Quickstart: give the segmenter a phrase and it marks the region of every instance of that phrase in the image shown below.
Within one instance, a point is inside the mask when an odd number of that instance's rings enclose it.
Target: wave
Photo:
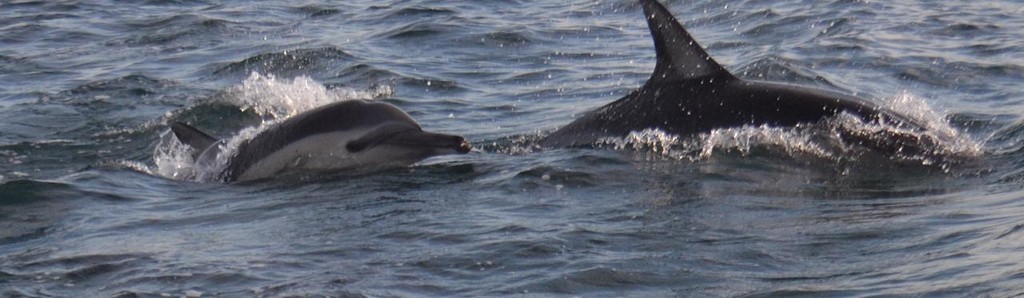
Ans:
[[[154,94],[161,90],[166,89],[177,84],[171,81],[152,78],[142,75],[134,74],[112,79],[90,82],[62,92],[57,94],[58,97],[90,97],[91,94],[93,98],[99,97],[124,96],[132,96],[134,97]]]
[[[315,19],[316,18],[327,17],[341,13],[342,11],[338,9],[334,8],[327,8],[319,6],[320,5],[311,4],[296,8],[293,10],[306,14],[311,18]]]
[[[440,16],[455,15],[458,13],[453,10],[445,8],[429,7],[405,7],[403,8],[397,9],[387,13],[382,17],[385,19],[391,18],[402,19],[407,19],[419,17],[426,18],[435,18]],[[383,8],[378,7],[379,9]]]
[[[443,35],[455,32],[459,32],[460,26],[443,24],[430,24],[412,23],[390,30],[384,34],[388,39],[405,40],[436,39]]]
[[[24,136],[23,140],[31,140],[40,136],[50,136],[58,138],[76,139],[88,136],[123,136],[122,132],[133,132],[164,113],[160,108],[176,106],[180,99],[194,96],[197,90],[185,88],[173,81],[152,78],[144,75],[133,74],[111,79],[93,81],[53,94],[41,94],[36,102],[15,105],[0,112],[0,116],[7,118],[13,124],[0,129],[14,136]],[[8,141],[21,141],[17,139]]]
[[[279,76],[298,76],[310,73],[315,73],[319,70],[332,70],[337,62],[350,60],[353,56],[338,48],[327,46],[329,47],[296,49],[277,52],[259,54],[240,61],[227,64],[215,70],[213,74],[217,76],[232,75],[246,75],[254,72]]]
[[[109,41],[104,44],[113,47],[120,46],[138,47],[143,46],[163,46],[176,43],[190,43],[208,36],[217,35],[219,31],[230,30],[235,25],[233,22],[201,15],[183,14],[160,19],[152,20],[147,19],[140,21],[124,23],[128,32],[136,32],[125,37]]]
[[[525,46],[533,42],[534,42],[534,37],[524,32],[529,32],[529,30],[525,28],[520,28],[520,30],[505,30],[492,32],[490,33],[473,36],[472,39],[478,41],[479,44],[486,46],[496,46],[500,47]]]
[[[4,229],[0,229],[0,245],[19,242],[37,238],[43,237],[56,227],[65,214],[74,208],[68,205],[67,200],[80,196],[71,185],[61,183],[22,179],[18,179],[0,183],[0,215],[0,219],[6,223]],[[2,181],[4,175],[0,175]]]

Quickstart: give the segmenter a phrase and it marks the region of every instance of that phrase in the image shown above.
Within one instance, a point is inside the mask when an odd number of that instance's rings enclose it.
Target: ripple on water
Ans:
[[[191,14],[181,14],[161,19],[145,19],[125,24],[125,26],[130,26],[134,32],[139,34],[124,38],[108,41],[106,46],[150,47],[162,47],[169,48],[169,45],[177,44],[194,43],[198,40],[215,34],[219,31],[232,29],[232,22],[203,15]],[[204,42],[211,42],[210,39]]]
[[[413,42],[420,40],[433,40],[454,32],[458,32],[461,26],[448,24],[427,23],[423,24],[414,23],[395,28],[390,30],[384,34],[387,38],[395,40]]]
[[[321,70],[331,69],[344,62],[354,57],[338,47],[323,47],[321,48],[308,48],[288,50],[277,52],[259,54],[237,62],[233,62],[220,67],[212,73],[217,76],[246,76],[254,72],[264,74],[270,74],[282,77],[292,77],[317,72]]]
[[[0,183],[0,221],[5,222],[5,227],[0,230],[0,244],[8,245],[48,236],[50,232],[60,228],[59,223],[68,212],[74,209],[73,205],[69,204],[69,200],[77,194],[72,186],[62,183],[27,180],[13,180]]]
[[[321,5],[310,4],[294,8],[294,10],[308,15],[311,19],[330,17],[342,13],[341,9],[319,6]]]
[[[383,10],[387,12],[381,17],[385,18],[389,18],[405,20],[420,18],[435,18],[440,16],[453,15],[457,15],[457,12],[449,8],[431,7],[425,7],[421,6],[413,7],[403,7],[396,9],[391,9],[390,7],[376,6],[371,8],[371,10]]]

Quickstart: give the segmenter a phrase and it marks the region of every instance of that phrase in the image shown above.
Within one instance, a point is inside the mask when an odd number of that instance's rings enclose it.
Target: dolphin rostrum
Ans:
[[[290,170],[339,170],[362,171],[405,166],[432,156],[470,152],[471,146],[462,136],[426,132],[407,114],[395,106],[386,103],[361,100],[347,100],[330,104],[295,115],[260,132],[252,138],[241,142],[228,161],[218,178],[226,182],[261,179]],[[225,143],[184,123],[177,122],[170,125],[177,139],[197,150],[194,158],[197,169],[213,167]]]

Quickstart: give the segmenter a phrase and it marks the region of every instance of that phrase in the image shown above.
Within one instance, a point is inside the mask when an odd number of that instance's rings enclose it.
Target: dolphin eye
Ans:
[[[364,142],[350,142],[345,146],[346,150],[350,152],[351,153],[356,153],[361,151],[365,149],[367,144]]]

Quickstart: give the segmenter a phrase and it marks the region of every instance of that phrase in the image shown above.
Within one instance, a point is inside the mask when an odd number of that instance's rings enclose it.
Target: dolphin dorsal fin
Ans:
[[[197,155],[201,153],[211,146],[217,143],[217,139],[187,124],[179,122],[175,122],[170,126],[173,132],[179,141],[195,149]]]
[[[734,78],[731,74],[710,57],[666,8],[655,0],[640,0],[653,38],[657,55],[657,63],[651,78],[652,81],[664,80],[697,79],[705,77],[719,77]]]

